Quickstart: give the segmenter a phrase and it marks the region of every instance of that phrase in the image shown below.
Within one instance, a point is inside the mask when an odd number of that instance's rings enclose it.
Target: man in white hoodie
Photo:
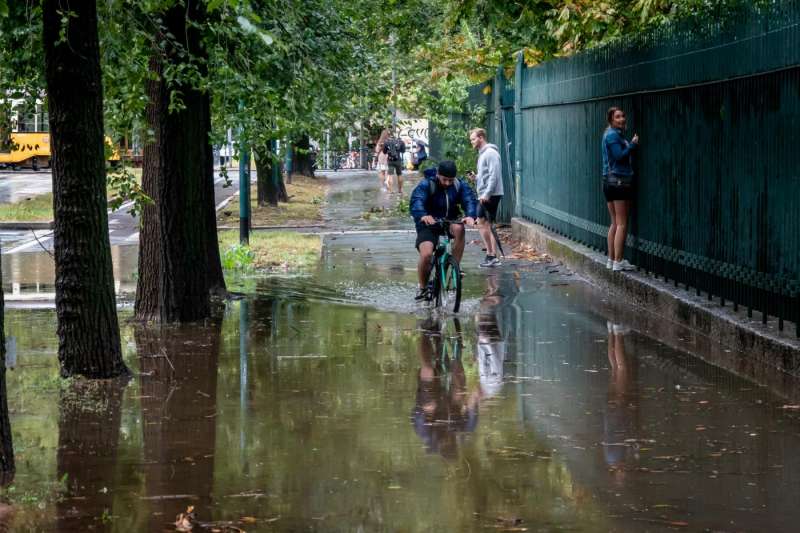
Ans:
[[[476,187],[479,202],[478,217],[479,230],[487,253],[485,260],[478,266],[486,268],[502,265],[496,254],[497,246],[489,225],[495,221],[499,204],[503,196],[502,164],[500,154],[496,145],[487,142],[485,129],[477,128],[470,131],[470,140],[472,147],[479,152],[477,164]]]

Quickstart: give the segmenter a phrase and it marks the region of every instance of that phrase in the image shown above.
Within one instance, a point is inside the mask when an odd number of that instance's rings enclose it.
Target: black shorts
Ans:
[[[603,183],[603,193],[607,202],[620,201],[630,201],[633,197],[633,186],[620,186]]]
[[[388,168],[387,172],[391,175],[393,169],[397,176],[402,176],[403,163],[402,160],[390,160],[386,163],[388,164]]]
[[[428,226],[421,222],[416,228],[417,233],[417,237],[415,245],[418,251],[421,243],[426,242],[431,242],[436,246],[439,239],[444,233],[440,225],[436,225]]]
[[[479,202],[477,210],[477,218],[483,218],[493,222],[495,221],[500,201],[501,201],[503,197],[502,195],[490,196],[488,203]]]

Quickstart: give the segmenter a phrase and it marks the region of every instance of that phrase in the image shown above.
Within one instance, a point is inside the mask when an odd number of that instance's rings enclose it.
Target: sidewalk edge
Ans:
[[[793,338],[793,325],[787,325],[783,334],[777,331],[777,320],[771,319],[766,327],[760,321],[749,319],[742,313],[734,313],[730,304],[726,307],[721,307],[718,300],[710,302],[684,289],[679,289],[642,272],[612,272],[605,268],[606,256],[587,247],[558,235],[535,223],[515,217],[512,221],[513,236],[562,261],[570,268],[583,275],[592,283],[604,290],[623,298],[625,302],[645,309],[649,312],[709,338],[723,346],[752,358],[780,372],[794,376],[800,376],[800,339]]]

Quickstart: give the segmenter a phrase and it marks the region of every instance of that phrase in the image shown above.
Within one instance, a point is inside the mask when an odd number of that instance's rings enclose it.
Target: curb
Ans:
[[[40,222],[32,221],[5,221],[0,223],[0,229],[11,230],[38,230],[53,229],[53,221],[44,221]]]
[[[554,233],[537,224],[515,217],[512,221],[513,236],[524,241],[562,261],[570,268],[587,277],[591,283],[621,298],[627,303],[642,308],[667,322],[679,325],[708,338],[712,343],[735,352],[740,360],[723,362],[713,357],[709,362],[750,378],[763,382],[763,371],[754,370],[759,366],[787,377],[800,377],[800,339],[794,338],[794,327],[787,325],[784,332],[777,331],[777,320],[770,320],[766,326],[756,319],[748,319],[745,313],[734,313],[732,306],[722,307],[716,302],[710,302],[693,291],[678,289],[643,272],[611,272],[605,268],[606,256]]]

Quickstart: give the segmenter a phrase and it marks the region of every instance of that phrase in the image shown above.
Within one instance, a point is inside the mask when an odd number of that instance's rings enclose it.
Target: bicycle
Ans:
[[[452,224],[460,224],[460,222],[439,219],[435,222],[443,231],[432,257],[428,284],[429,294],[429,301],[433,303],[435,307],[442,307],[454,313],[458,312],[460,306],[462,289],[462,283],[460,267],[458,262],[452,255],[449,229]]]

